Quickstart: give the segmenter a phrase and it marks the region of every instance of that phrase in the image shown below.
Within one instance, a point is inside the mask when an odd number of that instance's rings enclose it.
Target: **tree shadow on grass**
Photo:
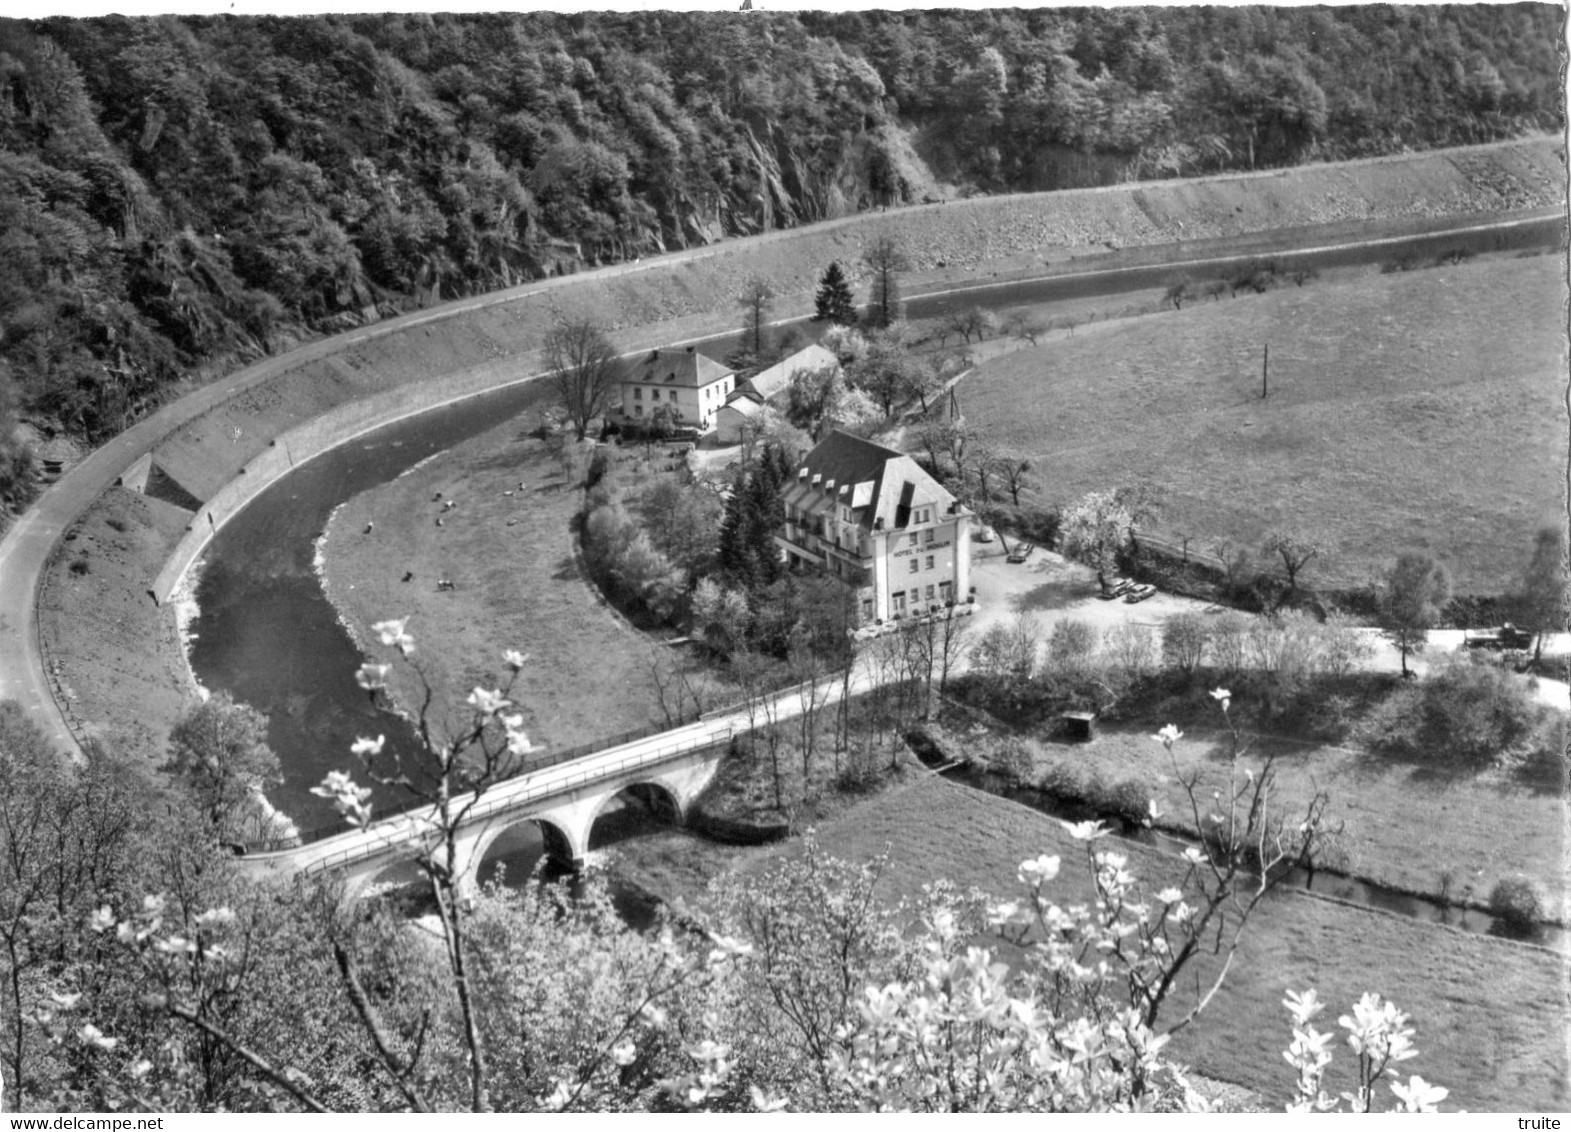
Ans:
[[[1362,746],[1352,764],[1355,773],[1374,776],[1390,774],[1394,769],[1405,767],[1409,770],[1409,779],[1414,785],[1448,787],[1464,784],[1477,778],[1482,769],[1464,759],[1440,757],[1429,750],[1390,745],[1378,747]]]
[[[1052,578],[1026,592],[1009,595],[1007,599],[1012,612],[1033,612],[1059,609],[1088,597],[1092,592],[1083,581],[1072,578]]]

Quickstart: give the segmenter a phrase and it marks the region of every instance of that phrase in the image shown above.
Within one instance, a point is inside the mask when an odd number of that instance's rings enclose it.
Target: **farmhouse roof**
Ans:
[[[954,497],[905,454],[835,429],[801,460],[794,479],[782,494],[787,506],[811,509],[827,506],[849,507],[853,521],[867,531],[900,529],[909,525],[913,509],[930,505],[940,512],[957,508]]]
[[[827,367],[839,367],[839,361],[831,351],[818,344],[812,344],[755,375],[749,380],[752,387],[766,400],[771,399],[787,387],[793,374],[799,371],[817,370]]]
[[[753,389],[748,381],[744,381],[725,398],[724,405],[735,409],[740,412],[750,414],[754,412],[764,404],[764,399],[757,391]]]
[[[729,376],[733,372],[720,363],[700,353],[693,346],[682,349],[654,350],[632,364],[623,380],[630,383],[671,385],[692,388],[702,388]]]

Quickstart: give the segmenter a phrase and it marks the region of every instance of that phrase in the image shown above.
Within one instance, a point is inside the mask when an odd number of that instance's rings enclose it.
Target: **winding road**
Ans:
[[[658,269],[730,252],[739,241],[729,240],[715,246],[678,252],[637,263],[623,264],[446,304],[324,339],[248,367],[188,394],[105,444],[49,487],[0,539],[0,699],[18,700],[60,748],[75,752],[78,745],[54,697],[39,643],[36,595],[55,543],[133,463],[181,427],[231,398],[303,364],[393,333],[567,287]],[[1055,268],[1044,279],[935,284],[911,294],[907,306],[914,317],[930,317],[965,296],[965,302],[999,306],[1150,288],[1187,272],[1216,270],[1262,254],[1259,234],[1241,239],[1246,251],[1226,256],[1215,242],[1202,254],[1180,259],[1169,250],[1158,262],[1118,268]],[[1442,230],[1415,235],[1329,242],[1316,238],[1304,246],[1277,246],[1273,253],[1302,262],[1317,256],[1329,264],[1388,256],[1402,246],[1452,240],[1463,234],[1514,230],[1534,236],[1563,234],[1566,216],[1557,210],[1539,210],[1504,219],[1458,221]],[[805,300],[799,299],[786,322],[806,317]],[[790,238],[791,231],[751,238],[760,241]],[[729,315],[715,315],[716,327],[730,323]],[[849,218],[829,226],[852,224],[862,218]]]

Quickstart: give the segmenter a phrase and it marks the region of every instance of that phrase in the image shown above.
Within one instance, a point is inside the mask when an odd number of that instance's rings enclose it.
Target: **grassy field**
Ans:
[[[1275,756],[1279,804],[1285,814],[1301,813],[1318,789],[1331,797],[1330,819],[1345,824],[1336,842],[1337,869],[1399,890],[1433,896],[1441,893],[1443,873],[1450,871],[1450,899],[1483,902],[1498,879],[1526,874],[1544,885],[1550,917],[1562,915],[1565,880],[1564,798],[1557,788],[1529,786],[1505,769],[1453,774],[1371,753],[1279,735],[1257,735],[1246,728],[1240,768],[1258,770],[1268,756]],[[1201,800],[1226,784],[1231,741],[1209,696],[1196,692],[1192,709],[1163,712],[1160,717],[1101,724],[1091,744],[1040,737],[1025,744],[1034,765],[1023,777],[1037,783],[1049,772],[1081,783],[1093,774],[1109,785],[1129,780],[1139,783],[1169,819],[1184,827],[1190,807],[1178,777],[1197,773]],[[1166,723],[1175,722],[1185,734],[1170,758],[1152,736]]]
[[[1451,266],[1276,290],[1262,295],[1185,304],[1184,310],[1105,327],[1083,327],[1078,335],[986,363],[960,386],[964,414],[999,444],[1033,455],[1045,496],[1065,502],[1091,490],[1142,482],[1163,488],[1165,501],[1157,532],[1192,538],[1198,550],[1227,538],[1257,548],[1266,530],[1279,525],[1323,531],[1333,550],[1328,559],[1312,562],[1306,577],[1342,584],[1362,584],[1402,549],[1428,549],[1449,563],[1459,592],[1497,593],[1519,575],[1537,528],[1557,519],[1566,453],[1563,258],[1544,256],[1521,259],[1488,257]],[[1260,398],[1262,348],[1270,345],[1270,396]]]
[[[1568,1100],[1564,1031],[1563,959],[1545,950],[1361,909],[1299,893],[1273,897],[1253,921],[1226,985],[1199,1022],[1175,1038],[1173,1055],[1206,1075],[1243,1085],[1278,1105],[1290,1094],[1293,1074],[1281,1055],[1291,1037],[1287,1013],[1279,1004],[1288,989],[1316,988],[1328,1004],[1321,1028],[1337,1029],[1334,1020],[1365,992],[1374,989],[1410,1012],[1421,1056],[1401,1068],[1452,1089],[1446,1107],[1509,1111],[1564,1108]],[[818,830],[823,849],[846,859],[863,860],[889,849],[885,897],[915,896],[924,882],[938,875],[1006,897],[1018,893],[1018,862],[1042,852],[1061,854],[1066,862],[1059,881],[1064,901],[1083,899],[1089,891],[1080,844],[1069,839],[1058,822],[1019,805],[934,778],[926,778],[905,789],[891,791]],[[1138,876],[1153,888],[1180,876],[1176,858],[1120,842]],[[1349,1088],[1346,1044],[1338,1040],[1329,1089]]]
[[[490,686],[503,674],[502,651],[514,647],[530,656],[511,697],[526,717],[526,731],[549,752],[604,738],[661,721],[650,679],[651,643],[606,606],[575,563],[570,522],[579,504],[579,492],[564,487],[561,469],[537,441],[519,438],[517,424],[509,424],[422,464],[400,478],[348,501],[330,522],[323,554],[326,591],[361,642],[374,641],[368,626],[379,620],[408,616],[419,659],[437,692],[436,704],[459,705],[475,684]],[[402,704],[417,704],[415,685],[408,679],[394,687]],[[440,577],[453,581],[453,590],[438,591]],[[373,643],[371,653],[390,652]]]

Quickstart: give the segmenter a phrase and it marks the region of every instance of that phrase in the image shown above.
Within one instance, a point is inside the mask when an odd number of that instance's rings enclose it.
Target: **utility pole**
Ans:
[[[1268,397],[1269,346],[1268,342],[1264,347],[1264,351],[1262,373],[1262,400]]]

